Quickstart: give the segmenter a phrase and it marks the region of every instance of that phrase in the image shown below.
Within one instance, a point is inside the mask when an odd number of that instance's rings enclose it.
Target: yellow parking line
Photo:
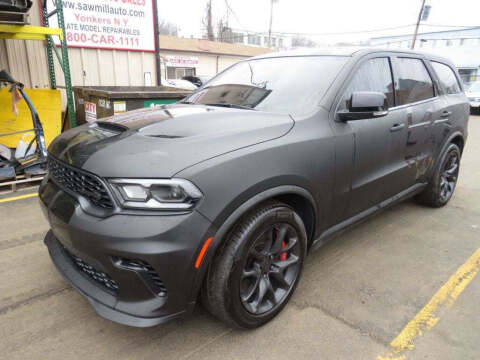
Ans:
[[[36,193],[31,193],[29,194],[21,195],[19,196],[6,198],[0,199],[0,203],[8,202],[13,201],[19,200],[32,197],[38,196],[38,194]]]
[[[478,249],[437,292],[431,299],[403,329],[390,344],[392,352],[385,356],[379,355],[376,360],[402,360],[406,359],[405,351],[410,350],[414,348],[414,340],[424,332],[433,328],[439,320],[437,314],[439,309],[442,305],[447,306],[451,306],[463,291],[479,272],[480,266],[480,249]]]

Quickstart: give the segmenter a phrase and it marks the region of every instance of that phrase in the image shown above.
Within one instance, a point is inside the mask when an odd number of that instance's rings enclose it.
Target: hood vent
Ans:
[[[148,135],[146,136],[158,138],[171,139],[183,138],[183,136],[173,135],[163,135],[159,134],[161,135]]]
[[[128,130],[128,128],[122,125],[114,123],[101,121],[96,121],[98,122],[94,123],[96,127],[103,130],[118,134],[124,132]]]

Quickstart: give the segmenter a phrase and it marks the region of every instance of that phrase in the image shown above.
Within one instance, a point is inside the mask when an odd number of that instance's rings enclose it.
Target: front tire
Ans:
[[[244,328],[256,328],[273,319],[288,302],[299,280],[307,248],[307,237],[305,228],[300,216],[285,204],[275,201],[270,201],[252,211],[240,220],[226,238],[207,273],[201,296],[204,306],[215,316],[229,325]]]
[[[441,207],[447,204],[453,194],[458,177],[461,156],[461,152],[458,145],[451,143],[443,154],[436,170],[430,182],[424,190],[416,198],[417,201],[422,204],[433,207]]]

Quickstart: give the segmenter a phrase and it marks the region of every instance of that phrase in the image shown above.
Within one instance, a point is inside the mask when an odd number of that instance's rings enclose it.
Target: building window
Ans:
[[[279,38],[279,40],[278,44],[280,48],[283,48],[283,38]]]
[[[452,40],[448,39],[446,41],[446,46],[452,46]]]
[[[266,35],[264,38],[264,43],[263,41],[264,46],[268,46],[268,38]]]
[[[244,34],[240,33],[232,32],[232,42],[235,43],[244,43]]]
[[[272,47],[276,47],[276,41],[277,39],[273,37],[271,39],[271,45]]]
[[[180,79],[185,76],[195,76],[196,73],[195,68],[174,67],[167,67],[167,79]]]

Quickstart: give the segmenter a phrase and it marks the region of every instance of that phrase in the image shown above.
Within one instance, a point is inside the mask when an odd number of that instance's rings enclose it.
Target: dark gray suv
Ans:
[[[380,50],[340,51],[334,52],[287,53],[267,55],[239,62],[214,78],[179,104],[129,112],[69,130],[54,140],[49,149],[49,173],[38,189],[42,207],[51,225],[45,241],[53,261],[65,278],[86,297],[100,315],[117,322],[134,326],[152,326],[191,312],[198,298],[212,314],[230,324],[252,329],[269,321],[285,306],[299,281],[306,254],[348,227],[398,201],[414,196],[422,203],[434,207],[444,206],[452,196],[458,176],[461,155],[466,141],[469,105],[454,67],[448,60],[418,53]]]

